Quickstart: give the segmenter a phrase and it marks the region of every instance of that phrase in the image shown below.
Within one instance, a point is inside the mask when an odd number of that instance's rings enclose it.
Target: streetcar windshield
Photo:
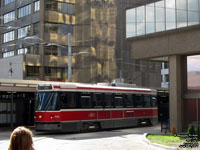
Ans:
[[[37,110],[59,110],[59,109],[58,93],[56,92],[39,92],[38,95],[38,105]]]

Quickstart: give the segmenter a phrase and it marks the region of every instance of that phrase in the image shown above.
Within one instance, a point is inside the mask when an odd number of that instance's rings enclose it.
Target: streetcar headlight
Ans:
[[[42,117],[42,115],[39,115],[39,119],[43,118]]]

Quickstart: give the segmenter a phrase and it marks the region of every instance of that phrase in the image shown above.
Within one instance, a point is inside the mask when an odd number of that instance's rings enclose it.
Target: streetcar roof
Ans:
[[[109,85],[109,86],[94,84],[88,84],[78,83],[74,83],[64,82],[66,83],[60,82],[62,83],[57,82],[53,83],[54,82],[48,82],[50,83],[45,83],[39,84],[37,90],[40,91],[74,91],[79,92],[77,91],[86,92],[103,92],[110,93],[112,92],[117,93],[121,92],[119,93],[156,93],[156,91],[157,90],[148,88],[132,87],[121,87],[113,86]]]

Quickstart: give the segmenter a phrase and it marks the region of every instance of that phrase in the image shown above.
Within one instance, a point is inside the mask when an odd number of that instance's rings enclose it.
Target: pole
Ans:
[[[11,125],[12,130],[13,128],[13,92],[11,92],[11,105],[10,106],[11,112],[10,116],[11,115],[10,117]]]
[[[196,105],[197,109],[196,107],[197,111],[197,126],[199,121],[198,116],[199,116],[198,109],[198,97],[196,100]]]
[[[68,33],[68,82],[71,82],[71,60],[72,62],[71,57],[71,33]]]
[[[124,83],[122,81],[122,70],[120,68],[120,83]]]

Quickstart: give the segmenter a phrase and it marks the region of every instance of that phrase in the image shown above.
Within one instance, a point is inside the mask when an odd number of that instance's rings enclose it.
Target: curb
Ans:
[[[146,138],[148,135],[148,133],[144,133],[146,134],[143,134],[143,141],[148,144],[150,145],[154,145],[152,146],[163,148],[169,150],[178,150],[180,149],[176,147],[172,147],[159,144],[155,143],[153,143]]]

